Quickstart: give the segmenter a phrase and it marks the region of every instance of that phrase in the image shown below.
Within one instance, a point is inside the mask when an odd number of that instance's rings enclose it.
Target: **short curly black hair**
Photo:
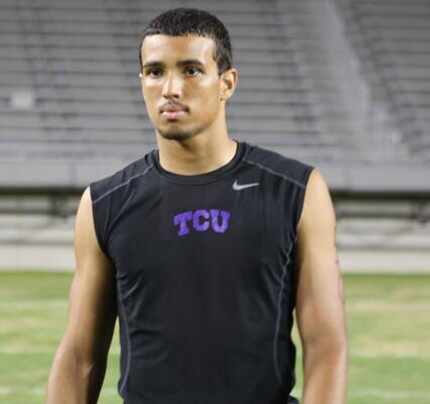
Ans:
[[[197,35],[213,39],[216,45],[213,57],[217,64],[219,75],[232,67],[232,48],[229,33],[224,24],[215,16],[203,10],[192,8],[184,8],[182,7],[169,10],[159,15],[151,21],[141,34],[141,40],[139,46],[139,53],[140,73],[143,67],[142,60],[141,51],[144,39],[148,36],[160,34],[164,35],[175,36]]]

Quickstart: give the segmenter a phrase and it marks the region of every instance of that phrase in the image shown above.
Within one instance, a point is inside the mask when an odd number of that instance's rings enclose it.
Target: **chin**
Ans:
[[[176,131],[170,130],[172,131],[162,131],[158,130],[159,134],[165,139],[170,140],[177,140],[179,141],[186,140],[193,137],[194,136],[191,132]]]
[[[197,135],[202,131],[200,130],[185,130],[178,128],[172,128],[165,130],[158,128],[157,129],[158,133],[165,139],[170,140],[174,140],[181,141],[189,139]]]

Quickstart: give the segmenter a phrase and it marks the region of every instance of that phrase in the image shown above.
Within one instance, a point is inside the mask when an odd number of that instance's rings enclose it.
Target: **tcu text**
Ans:
[[[205,232],[210,228],[217,233],[224,233],[228,228],[231,214],[227,211],[216,209],[198,209],[193,211],[185,211],[175,215],[173,219],[173,224],[178,227],[178,235],[183,236],[189,234],[191,228],[199,232]]]

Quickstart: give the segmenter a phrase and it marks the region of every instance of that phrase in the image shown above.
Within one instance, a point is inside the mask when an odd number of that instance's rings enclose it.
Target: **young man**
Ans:
[[[75,234],[76,268],[71,289],[68,327],[54,359],[47,390],[47,404],[96,403],[104,378],[108,353],[117,314],[119,318],[121,351],[118,391],[126,404],[281,404],[298,402],[290,394],[294,385],[295,347],[290,337],[295,307],[304,356],[304,379],[303,404],[344,404],[346,392],[347,342],[343,303],[342,281],[336,259],[334,211],[326,183],[318,170],[306,164],[249,143],[230,138],[227,131],[225,106],[238,84],[238,71],[232,67],[231,47],[227,30],[217,18],[203,11],[183,8],[169,11],[155,18],[144,32],[139,52],[142,92],[150,119],[154,127],[158,147],[110,176],[91,183],[84,192],[77,212]]]

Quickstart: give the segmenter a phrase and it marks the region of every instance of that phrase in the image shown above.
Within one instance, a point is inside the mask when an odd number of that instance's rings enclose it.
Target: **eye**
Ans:
[[[146,75],[149,75],[153,77],[159,77],[161,73],[161,69],[157,68],[152,68],[154,69],[149,69],[146,71]]]
[[[202,73],[202,70],[194,66],[189,66],[191,67],[187,67],[185,70],[186,73],[191,76],[195,76],[200,73]]]

